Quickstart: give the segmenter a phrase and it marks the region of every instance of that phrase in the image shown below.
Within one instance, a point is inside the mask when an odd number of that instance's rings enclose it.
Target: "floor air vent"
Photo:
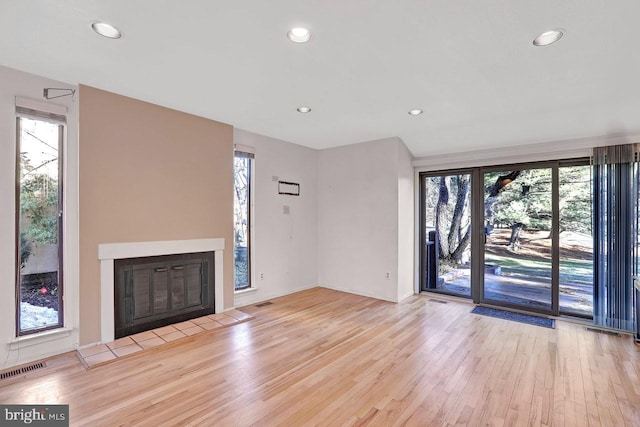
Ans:
[[[429,299],[429,301],[430,301],[442,304],[447,304],[448,302],[443,300],[433,299]]]
[[[262,307],[266,306],[274,304],[273,303],[269,301],[268,301],[266,302],[265,302],[255,305],[255,307]]]
[[[621,336],[620,334],[614,331],[606,330],[597,328],[587,327],[586,330],[589,331],[604,334],[615,336]]]
[[[7,371],[0,373],[0,380],[6,379],[33,371],[39,369],[46,367],[45,362],[39,362],[34,364],[33,364],[9,371]]]

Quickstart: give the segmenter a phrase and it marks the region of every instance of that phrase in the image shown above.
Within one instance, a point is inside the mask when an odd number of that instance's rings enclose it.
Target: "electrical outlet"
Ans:
[[[260,280],[264,280],[264,273],[261,272],[259,276],[260,276]]]
[[[279,177],[277,176],[272,176],[272,180],[273,182],[277,182],[279,181]]]
[[[385,278],[388,280],[390,280],[390,272],[386,272],[385,274]]]
[[[290,214],[290,207],[286,205],[283,205],[283,214],[287,215]]]

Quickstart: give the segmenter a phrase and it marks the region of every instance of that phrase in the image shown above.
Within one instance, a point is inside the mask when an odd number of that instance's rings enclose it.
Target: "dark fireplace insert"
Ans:
[[[115,339],[152,329],[210,314],[215,313],[214,294],[214,252],[194,253],[114,260],[115,286]]]

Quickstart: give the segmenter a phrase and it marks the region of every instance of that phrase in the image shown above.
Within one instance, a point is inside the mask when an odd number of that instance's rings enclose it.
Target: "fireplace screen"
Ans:
[[[118,338],[151,329],[209,314],[214,313],[214,295],[213,252],[173,255],[116,260],[114,264],[116,281],[115,286],[115,337]]]

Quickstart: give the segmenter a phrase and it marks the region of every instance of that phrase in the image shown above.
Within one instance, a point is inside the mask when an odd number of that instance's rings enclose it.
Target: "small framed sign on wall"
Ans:
[[[278,181],[278,194],[299,196],[300,194],[300,184],[296,183],[282,181]]]

